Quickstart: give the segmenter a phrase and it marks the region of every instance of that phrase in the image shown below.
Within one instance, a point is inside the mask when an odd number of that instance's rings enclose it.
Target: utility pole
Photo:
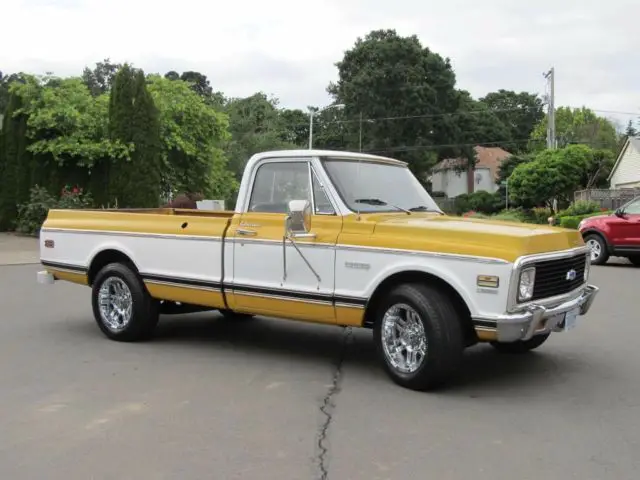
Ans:
[[[554,89],[555,71],[553,66],[551,69],[542,75],[548,80],[549,93],[546,96],[547,105],[548,107],[547,118],[548,122],[547,129],[547,148],[551,149],[555,149],[557,145],[555,123],[555,93]]]
[[[342,108],[346,105],[342,104],[331,104],[314,112],[313,108],[309,107],[309,136],[308,140],[309,144],[307,148],[312,149],[313,145],[313,129],[314,115],[328,109],[333,108]]]
[[[362,110],[359,115],[359,151],[362,152]]]

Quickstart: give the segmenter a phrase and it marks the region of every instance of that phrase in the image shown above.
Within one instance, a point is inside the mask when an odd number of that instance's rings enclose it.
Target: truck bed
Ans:
[[[235,212],[162,208],[158,209],[114,210],[78,210],[68,209],[50,210],[40,234],[41,262],[54,277],[81,284],[90,284],[99,270],[108,263],[130,261],[135,267],[153,297],[173,301],[222,308],[225,304],[222,288],[224,273],[224,240],[226,231]]]
[[[50,210],[47,219],[43,225],[43,230],[72,230],[114,232],[126,232],[134,234],[161,234],[195,236],[206,236],[221,237],[234,214],[234,211],[217,211],[167,208],[155,209],[90,209],[84,210],[64,209]]]

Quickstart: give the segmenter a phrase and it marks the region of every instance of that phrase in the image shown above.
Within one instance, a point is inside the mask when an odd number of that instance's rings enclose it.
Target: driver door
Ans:
[[[335,267],[335,246],[342,227],[342,217],[336,215],[331,203],[317,186],[317,180],[309,160],[288,160],[268,159],[257,166],[247,211],[243,212],[235,230],[228,233],[233,236],[233,272],[231,309],[262,315],[290,318],[325,323],[336,323],[333,302]],[[308,200],[312,207],[310,226],[310,236],[295,240],[298,249],[288,240],[283,244],[288,206],[290,200]]]

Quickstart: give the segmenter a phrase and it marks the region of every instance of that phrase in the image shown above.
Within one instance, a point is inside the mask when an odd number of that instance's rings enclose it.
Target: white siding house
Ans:
[[[468,162],[462,159],[445,159],[438,163],[431,172],[431,187],[433,192],[444,192],[447,198],[454,198],[462,194],[472,193],[478,191],[496,192],[499,188],[497,181],[500,166],[511,154],[503,149],[496,147],[483,147],[477,146],[475,149],[477,161],[475,168],[466,170],[463,166]]]
[[[611,189],[636,188],[640,188],[640,138],[636,138],[628,137],[614,165],[608,179],[609,180]]]

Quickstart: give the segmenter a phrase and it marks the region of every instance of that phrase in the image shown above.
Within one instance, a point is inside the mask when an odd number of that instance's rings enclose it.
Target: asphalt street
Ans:
[[[554,480],[637,480],[640,476],[640,349],[634,339],[640,338],[639,288],[640,270],[629,265],[594,266],[591,280],[602,288],[592,310],[574,331],[555,335],[535,353],[518,357],[501,356],[486,345],[468,349],[463,375],[448,388],[434,393],[418,393],[400,388],[386,378],[375,357],[370,333],[269,319],[233,324],[209,314],[162,318],[154,341],[129,345],[106,340],[92,320],[89,288],[61,283],[49,287],[36,284],[37,265],[0,265],[0,479],[59,479],[250,479],[263,480],[349,479]]]

